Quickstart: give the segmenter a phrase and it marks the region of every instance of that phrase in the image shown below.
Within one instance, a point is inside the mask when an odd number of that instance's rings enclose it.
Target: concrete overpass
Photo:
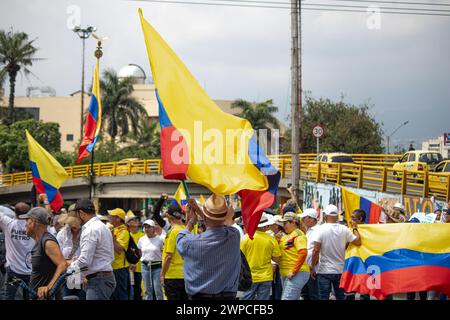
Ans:
[[[166,193],[170,196],[174,194],[180,182],[178,181],[165,180],[161,175],[153,174],[133,174],[135,175],[107,176],[95,177],[95,189],[94,198],[101,203],[110,203],[109,208],[113,205],[114,202],[119,203],[130,199],[141,200],[152,198],[158,198],[162,193]],[[89,198],[89,177],[67,179],[60,189],[61,193],[65,201],[74,201],[81,198]],[[16,203],[20,201],[30,202],[32,183],[1,187],[0,190],[0,203]],[[190,194],[194,197],[198,197],[202,195],[206,196],[210,194],[209,190],[188,180],[187,183]],[[289,197],[287,190],[288,179],[281,179],[278,196]],[[125,207],[139,207],[138,203],[143,201],[138,201],[133,204]]]

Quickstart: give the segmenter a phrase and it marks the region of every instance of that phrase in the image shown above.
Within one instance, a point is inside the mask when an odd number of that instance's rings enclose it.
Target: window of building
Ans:
[[[74,139],[74,135],[72,134],[67,134],[66,136],[66,140],[69,141],[73,141]]]

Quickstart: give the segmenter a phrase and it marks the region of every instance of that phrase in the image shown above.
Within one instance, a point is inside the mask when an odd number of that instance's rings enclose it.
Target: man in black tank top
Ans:
[[[50,298],[48,295],[61,273],[65,271],[67,267],[66,262],[57,242],[56,238],[47,231],[48,225],[50,224],[51,218],[47,210],[41,207],[37,207],[30,210],[27,214],[20,216],[20,218],[26,219],[26,233],[36,241],[36,243],[32,251],[32,255],[31,259],[32,265],[32,272],[30,280],[30,286],[37,292],[39,300]]]

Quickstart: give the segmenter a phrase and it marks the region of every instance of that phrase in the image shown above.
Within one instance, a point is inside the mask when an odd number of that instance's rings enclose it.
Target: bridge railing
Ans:
[[[425,197],[434,196],[439,199],[450,200],[450,174],[421,171],[395,170],[384,166],[374,166],[358,164],[336,163],[328,163],[309,161],[302,161],[300,164],[300,179],[318,182],[329,182],[341,185],[384,192]],[[286,175],[291,174],[287,170]]]
[[[450,175],[425,171],[417,171],[395,170],[389,165],[389,161],[398,156],[386,155],[363,155],[359,158],[355,154],[354,159],[360,159],[358,164],[314,162],[316,154],[301,154],[300,159],[300,177],[304,180],[320,182],[330,182],[345,186],[350,186],[385,192],[414,195],[427,197],[434,196],[440,199],[450,200]],[[161,174],[161,159],[151,159],[121,162],[96,163],[93,168],[96,176],[118,176],[138,174]],[[0,187],[4,187],[30,183],[33,182],[31,172],[21,172],[17,173],[0,175]],[[268,156],[273,165],[279,169],[283,178],[290,176],[292,171],[291,155],[286,155]],[[90,176],[91,165],[79,165],[65,168],[70,178],[78,178]],[[378,161],[378,165],[372,165]]]

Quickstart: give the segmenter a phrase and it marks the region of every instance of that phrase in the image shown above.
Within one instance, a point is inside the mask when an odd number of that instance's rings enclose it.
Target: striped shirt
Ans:
[[[185,229],[180,232],[177,237],[177,249],[184,261],[183,273],[185,282],[186,292],[190,295],[194,295],[199,293],[206,294],[216,294],[224,292],[237,292],[238,288],[241,261],[240,250],[240,235],[238,230],[229,226],[219,226],[221,227],[209,228],[204,232],[200,234],[194,234]]]

